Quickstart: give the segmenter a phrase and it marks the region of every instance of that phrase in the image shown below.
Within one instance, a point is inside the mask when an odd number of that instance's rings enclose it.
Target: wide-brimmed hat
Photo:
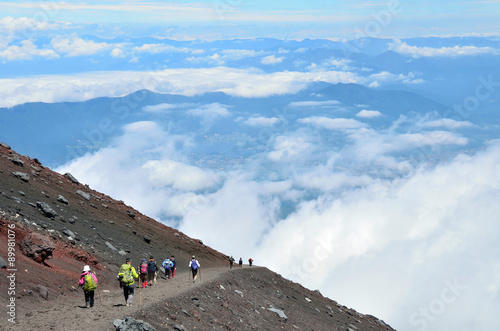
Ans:
[[[86,264],[83,268],[83,272],[87,272],[90,271],[90,267],[87,265]]]

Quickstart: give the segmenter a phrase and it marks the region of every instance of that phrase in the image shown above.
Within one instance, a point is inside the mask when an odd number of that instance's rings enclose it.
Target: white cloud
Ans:
[[[473,157],[459,156],[451,163],[420,171],[407,178],[393,181],[373,181],[359,189],[347,191],[340,197],[324,195],[309,202],[303,202],[295,212],[275,225],[253,258],[310,288],[327,288],[323,293],[359,311],[367,311],[383,319],[397,329],[410,330],[418,328],[417,320],[426,321],[430,331],[448,329],[452,320],[460,330],[465,322],[471,329],[494,330],[500,326],[498,321],[477,313],[492,306],[498,307],[497,296],[486,295],[499,285],[496,275],[491,274],[491,265],[496,262],[496,251],[490,249],[498,239],[498,233],[490,231],[495,227],[500,207],[494,203],[500,193],[500,176],[496,165],[500,160],[500,145],[497,143],[487,151]],[[444,303],[447,318],[425,319],[421,307],[429,308],[450,282],[462,285],[457,287],[453,299]],[[380,297],[384,297],[384,304],[380,304]]]
[[[65,37],[59,36],[52,39],[51,44],[56,51],[61,54],[65,54],[70,57],[77,56],[83,56],[92,55],[111,48],[114,46],[104,42],[98,43],[91,40],[85,40],[75,35],[74,35],[70,37]]]
[[[149,181],[155,186],[166,187],[170,186],[177,190],[188,191],[195,191],[209,188],[217,184],[217,180],[213,174],[210,174],[199,168],[171,160],[152,160],[145,163],[143,167],[149,174]]]
[[[459,145],[464,145],[468,144],[468,139],[453,133],[445,131],[433,131],[429,132],[410,134],[404,134],[399,137],[400,143],[404,145],[426,146],[431,145],[446,145],[450,144]]]
[[[261,61],[261,63],[267,65],[271,65],[281,63],[284,59],[284,57],[276,57],[273,55],[268,55],[270,56],[263,57]]]
[[[115,48],[111,51],[110,55],[114,57],[117,57],[122,58],[126,55],[124,55],[124,51],[120,48]]]
[[[187,111],[187,114],[197,117],[204,118],[202,119],[212,121],[218,118],[230,117],[231,115],[228,109],[228,106],[217,103],[210,104],[204,105]]]
[[[322,66],[327,67],[332,67],[345,71],[349,71],[353,70],[353,68],[350,64],[354,61],[348,59],[336,58],[331,58],[322,62]]]
[[[244,58],[260,56],[264,54],[264,51],[260,51],[244,49],[226,49],[221,51],[225,60],[240,60]]]
[[[35,31],[41,31],[52,30],[60,28],[60,25],[55,23],[50,23],[46,21],[42,20],[36,20],[33,18],[23,17],[15,18],[8,16],[0,19],[0,29],[5,31],[9,34],[17,33],[21,32],[21,35],[25,37],[32,37],[31,34]]]
[[[20,45],[11,45],[0,51],[0,58],[10,61],[19,60],[28,60],[34,57],[43,57],[48,59],[52,59],[59,58],[59,55],[51,49],[40,49],[34,44],[32,40],[27,39],[20,42]]]
[[[192,51],[191,49],[183,47],[184,48],[180,48],[165,44],[160,44],[156,43],[158,44],[143,44],[142,46],[133,48],[133,51],[137,52],[142,53],[144,52],[153,54],[164,53],[187,53]]]
[[[363,109],[365,110],[362,110],[356,114],[357,117],[366,118],[371,118],[381,116],[381,113],[378,111],[373,110],[369,110]]]
[[[252,117],[242,122],[247,125],[252,126],[257,126],[270,127],[279,124],[280,120],[278,118],[274,117],[270,118],[264,117]]]
[[[330,130],[339,130],[358,129],[367,126],[363,123],[353,119],[339,118],[317,117],[307,117],[309,118],[298,119],[298,123],[311,124],[317,127],[324,128]]]
[[[467,121],[459,121],[451,119],[445,118],[437,120],[424,122],[423,123],[419,123],[419,126],[426,128],[432,128],[441,127],[451,129],[457,129],[461,128],[472,127],[473,125],[471,122]]]
[[[446,57],[467,56],[471,56],[483,54],[500,54],[500,50],[495,48],[487,47],[465,46],[444,47],[440,48],[423,47],[411,46],[406,43],[399,40],[395,40],[389,45],[389,49],[404,55],[410,55],[415,58],[424,57]]]
[[[292,102],[288,105],[289,107],[300,108],[312,107],[317,108],[328,108],[340,105],[340,102],[335,100],[328,100],[324,101],[300,101]]]
[[[369,75],[366,79],[366,83],[368,83],[370,88],[375,88],[380,87],[381,83],[400,82],[407,84],[419,84],[424,83],[424,80],[420,78],[416,78],[419,74],[415,72],[410,72],[407,74],[394,74],[390,72],[386,71],[382,71],[377,73]]]
[[[169,104],[171,103],[161,103],[163,104],[150,105],[143,107],[143,111],[145,112],[152,113],[167,113],[173,110],[191,108],[196,106],[195,104],[189,103]]]
[[[280,136],[276,138],[274,143],[273,150],[268,153],[268,158],[273,161],[288,161],[301,156],[312,146],[305,138],[301,137],[292,137]]]

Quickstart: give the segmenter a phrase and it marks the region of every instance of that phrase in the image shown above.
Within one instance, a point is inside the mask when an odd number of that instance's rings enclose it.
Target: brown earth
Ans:
[[[144,215],[121,202],[74,181],[68,176],[56,173],[40,164],[36,159],[18,155],[5,144],[0,144],[0,255],[7,263],[7,267],[0,270],[0,297],[5,311],[0,322],[0,330],[114,330],[113,319],[131,316],[143,320],[159,330],[172,330],[176,329],[196,330],[393,330],[374,316],[361,314],[286,279],[266,268],[258,266],[229,269],[227,256],[204,245],[201,240],[191,238]],[[127,257],[132,257],[134,267],[152,254],[158,262],[171,255],[175,255],[177,263],[177,274],[175,279],[168,280],[160,278],[155,286],[136,290],[133,307],[126,307],[116,277],[119,267]],[[39,233],[51,240],[55,248],[52,257],[40,263],[22,253],[21,246],[30,233]],[[90,265],[99,278],[100,297],[96,294],[96,305],[89,309],[84,308],[83,292],[76,286],[84,264]],[[189,278],[187,263],[194,253],[202,266],[200,278],[194,284]],[[44,213],[37,202],[47,203],[58,215]],[[9,310],[15,313],[15,324],[9,322]],[[30,176],[23,179],[15,172],[21,172]],[[89,194],[88,199],[76,191]],[[12,302],[15,308],[5,306]],[[11,244],[9,261],[9,237]]]

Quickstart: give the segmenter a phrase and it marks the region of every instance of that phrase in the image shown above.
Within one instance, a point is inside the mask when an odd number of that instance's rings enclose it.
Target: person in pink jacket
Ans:
[[[97,287],[97,278],[94,273],[90,272],[90,266],[86,265],[83,268],[82,274],[80,276],[79,282],[79,286],[83,289],[85,296],[86,308],[93,307],[94,303],[94,292]]]

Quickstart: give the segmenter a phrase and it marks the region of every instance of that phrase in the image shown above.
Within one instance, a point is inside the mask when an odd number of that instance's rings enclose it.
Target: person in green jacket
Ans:
[[[134,279],[138,279],[138,275],[134,267],[132,267],[130,258],[126,258],[126,263],[121,266],[117,277],[120,282],[120,286],[123,290],[126,303],[126,306],[132,306],[132,302],[134,293]]]

